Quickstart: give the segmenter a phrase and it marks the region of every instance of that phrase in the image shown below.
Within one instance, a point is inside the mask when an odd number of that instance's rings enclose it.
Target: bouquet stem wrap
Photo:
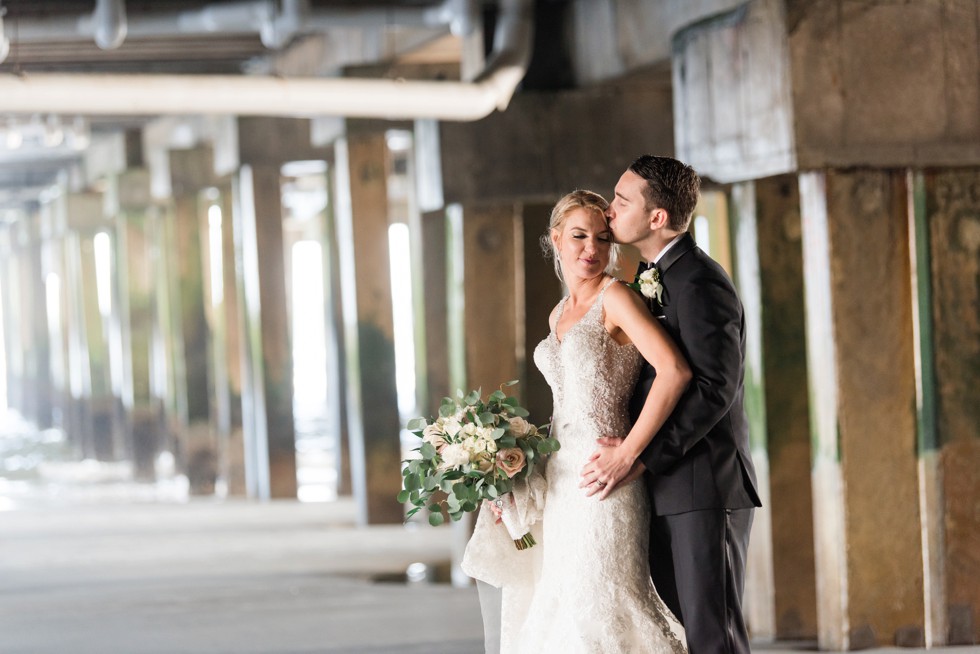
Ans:
[[[536,542],[526,525],[524,525],[520,518],[511,493],[506,493],[494,500],[494,505],[501,511],[501,520],[518,550],[524,550],[536,545]]]

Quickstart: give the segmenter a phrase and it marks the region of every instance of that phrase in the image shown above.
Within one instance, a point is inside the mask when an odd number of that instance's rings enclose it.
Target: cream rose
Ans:
[[[524,452],[521,448],[506,448],[499,451],[496,458],[498,466],[511,478],[520,472],[524,467],[526,459]]]
[[[518,438],[524,437],[530,433],[531,426],[523,417],[514,417],[509,419],[510,430],[511,434]]]
[[[423,440],[426,442],[432,444],[439,452],[446,444],[446,437],[441,427],[436,424],[426,425],[423,431]]]

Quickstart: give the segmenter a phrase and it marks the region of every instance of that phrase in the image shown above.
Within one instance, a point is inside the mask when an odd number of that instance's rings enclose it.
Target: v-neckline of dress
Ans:
[[[588,317],[603,296],[606,289],[617,279],[613,278],[606,282],[597,294],[596,297],[585,313],[569,327],[560,339],[557,333],[558,326],[564,312],[565,305],[570,295],[563,297],[559,305],[559,311],[556,319],[555,326],[551,333],[558,345],[562,346],[570,333]]]

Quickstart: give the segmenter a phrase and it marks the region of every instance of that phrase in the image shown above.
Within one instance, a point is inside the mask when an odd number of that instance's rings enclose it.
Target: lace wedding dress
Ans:
[[[630,426],[627,407],[641,364],[641,356],[633,345],[619,345],[604,328],[603,297],[612,280],[600,292],[591,309],[558,340],[554,331],[535,348],[534,361],[552,388],[554,399],[553,433],[561,443],[561,450],[550,457],[546,468],[547,490],[544,504],[542,566],[526,616],[505,612],[502,633],[519,630],[518,638],[504,638],[505,652],[574,654],[671,653],[686,651],[683,629],[661,600],[650,578],[648,561],[649,499],[641,481],[617,489],[603,502],[579,488],[581,470],[595,449],[597,436],[626,435]],[[566,298],[558,306],[558,319],[564,309]]]

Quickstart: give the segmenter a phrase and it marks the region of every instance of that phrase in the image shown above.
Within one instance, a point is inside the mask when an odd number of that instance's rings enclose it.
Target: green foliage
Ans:
[[[423,509],[427,509],[429,523],[435,526],[444,523],[446,515],[455,522],[465,513],[475,511],[484,500],[493,500],[512,490],[516,479],[526,479],[537,466],[543,465],[548,455],[560,449],[558,441],[548,435],[549,425],[536,426],[524,420],[530,413],[502,390],[519,382],[513,380],[504,384],[484,400],[479,389],[465,393],[460,389],[454,398],[444,397],[436,419],[414,418],[408,422],[407,429],[423,441],[414,451],[419,456],[407,460],[403,469],[403,489],[398,495],[398,502],[412,504],[408,518]]]

